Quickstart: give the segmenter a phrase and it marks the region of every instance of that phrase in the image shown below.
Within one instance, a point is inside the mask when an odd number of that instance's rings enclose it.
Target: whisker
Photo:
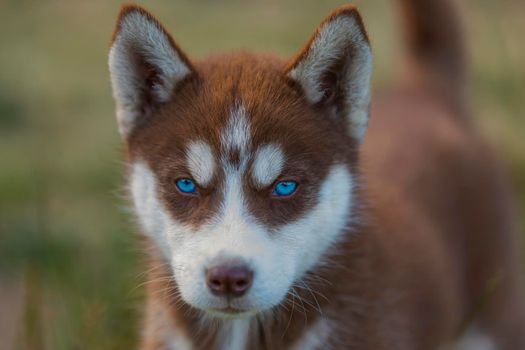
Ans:
[[[321,307],[314,293],[311,288],[307,285],[305,281],[301,280],[300,281],[304,286],[305,288],[298,286],[297,287],[308,290],[310,294],[314,300],[316,304],[317,308],[316,308],[320,315],[321,314],[322,316],[322,312]]]
[[[283,339],[289,327],[290,326],[294,311],[295,307],[295,296],[292,292],[291,294],[291,290],[287,293],[290,294],[292,297],[292,305],[289,319],[288,320],[287,324],[283,332],[282,337]]]

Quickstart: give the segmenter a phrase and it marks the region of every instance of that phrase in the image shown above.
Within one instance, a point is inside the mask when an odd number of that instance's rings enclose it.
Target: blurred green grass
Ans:
[[[0,192],[0,289],[11,291],[10,297],[0,293],[0,308],[9,304],[14,314],[0,316],[0,340],[6,331],[1,328],[9,323],[15,330],[15,339],[0,341],[0,349],[109,349],[133,348],[136,343],[142,294],[141,281],[140,246],[124,200],[123,180],[124,174],[107,70],[107,54],[109,42],[120,3],[100,0],[85,2],[3,0],[0,4]],[[464,5],[472,64],[471,94],[473,114],[509,169],[521,208],[525,208],[525,68],[525,47],[523,43],[525,4],[521,1],[468,0]],[[165,1],[142,2],[164,22],[179,43],[191,56],[202,57],[211,53],[243,48],[289,55],[301,47],[320,20],[343,1],[292,0],[288,1],[215,1]],[[402,56],[398,33],[398,20],[393,0],[355,1],[363,12],[374,45],[376,58],[374,85],[381,88],[395,79]]]

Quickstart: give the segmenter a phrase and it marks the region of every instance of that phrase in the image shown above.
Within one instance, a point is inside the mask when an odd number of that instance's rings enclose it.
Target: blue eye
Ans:
[[[176,185],[177,187],[181,192],[190,194],[196,192],[196,185],[193,180],[187,178],[183,178],[176,181]]]
[[[273,194],[282,197],[289,196],[295,192],[297,188],[297,183],[293,181],[281,181],[276,184],[273,191]]]

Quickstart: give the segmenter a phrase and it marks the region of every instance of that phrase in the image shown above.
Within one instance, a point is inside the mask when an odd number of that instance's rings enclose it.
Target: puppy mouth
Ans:
[[[222,308],[213,308],[206,310],[210,315],[222,318],[243,318],[253,316],[258,312],[256,310],[248,309],[243,309],[229,306]]]
[[[224,308],[221,308],[211,309],[216,312],[220,312],[230,314],[236,314],[246,312],[246,310],[229,306]]]

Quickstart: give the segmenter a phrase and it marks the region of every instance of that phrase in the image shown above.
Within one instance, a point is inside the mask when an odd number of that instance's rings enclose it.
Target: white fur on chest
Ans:
[[[250,348],[247,343],[250,326],[250,319],[234,319],[236,320],[227,321],[222,331],[222,350],[242,350]]]
[[[309,329],[305,331],[303,336],[291,347],[291,350],[315,350],[319,349],[328,350],[327,340],[329,339],[331,328],[328,320],[321,318],[312,325]]]
[[[498,348],[492,339],[488,335],[477,330],[470,330],[460,339],[451,345],[440,348],[440,350],[498,350]]]

